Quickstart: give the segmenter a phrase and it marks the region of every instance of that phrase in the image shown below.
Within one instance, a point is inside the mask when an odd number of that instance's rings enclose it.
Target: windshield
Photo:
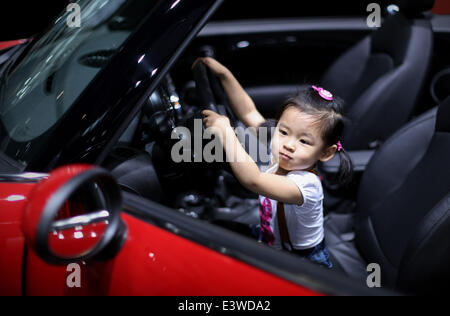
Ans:
[[[15,160],[25,164],[21,159],[24,153],[17,150],[14,144],[19,143],[27,143],[41,136],[54,126],[73,104],[99,72],[108,64],[110,59],[131,34],[145,15],[149,13],[158,1],[138,0],[81,0],[76,2],[75,9],[63,12],[54,22],[50,30],[41,37],[37,39],[18,65],[7,76],[2,83],[0,94],[0,115],[1,129],[0,150]]]

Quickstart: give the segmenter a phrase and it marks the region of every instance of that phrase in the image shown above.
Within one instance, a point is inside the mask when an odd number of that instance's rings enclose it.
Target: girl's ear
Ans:
[[[323,151],[321,156],[320,159],[321,162],[326,162],[333,158],[335,154],[337,151],[337,145],[333,145],[331,146],[330,146]]]

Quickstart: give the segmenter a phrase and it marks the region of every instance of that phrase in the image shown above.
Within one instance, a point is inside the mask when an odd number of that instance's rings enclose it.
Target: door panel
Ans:
[[[129,240],[115,260],[110,275],[109,282],[103,280],[102,284],[109,284],[107,289],[109,295],[172,295],[178,296],[187,295],[199,296],[204,295],[223,295],[227,296],[236,295],[240,296],[249,295],[312,295],[316,293],[274,276],[193,242],[143,222],[133,217],[126,215],[122,218],[126,221],[129,231]],[[239,286],[235,286],[238,279]]]
[[[204,295],[237,296],[322,295],[371,295],[384,294],[352,280],[336,271],[325,269],[293,254],[278,251],[220,227],[188,217],[181,213],[137,196],[122,191],[124,212],[120,215],[126,227],[125,241],[113,256],[110,251],[93,260],[72,263],[78,268],[79,287],[73,285],[77,283],[73,278],[76,271],[71,266],[51,265],[43,261],[31,250],[27,252],[25,269],[26,279],[24,293],[30,295],[146,295],[202,296]]]
[[[25,295],[54,295],[58,296],[67,295],[71,296],[86,295],[112,295],[187,296],[220,295],[231,296],[236,295],[240,296],[249,295],[255,296],[300,295],[319,295],[317,293],[275,276],[193,242],[144,222],[132,216],[123,214],[122,218],[128,229],[127,241],[117,256],[113,259],[106,261],[92,261],[80,263],[76,263],[80,269],[80,287],[69,287],[68,282],[72,280],[72,271],[69,267],[49,265],[43,261],[30,250],[27,257],[26,286]],[[237,279],[240,284],[236,286]]]

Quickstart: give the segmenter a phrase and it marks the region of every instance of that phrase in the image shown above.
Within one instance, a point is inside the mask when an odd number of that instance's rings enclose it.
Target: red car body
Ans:
[[[23,230],[23,224],[26,206],[29,201],[28,197],[37,184],[7,183],[0,183],[0,243],[0,264],[2,268],[0,272],[0,295],[175,295],[226,295],[250,295],[254,296],[273,295],[318,295],[318,293],[290,282],[244,263],[148,224],[130,215],[122,214],[121,218],[126,225],[128,232],[126,242],[118,255],[112,260],[105,262],[83,262],[82,267],[82,287],[72,289],[66,286],[66,281],[70,274],[66,266],[50,265],[37,256],[34,251],[27,246]],[[66,243],[65,247],[70,247],[70,243]],[[239,287],[235,286],[239,279]]]

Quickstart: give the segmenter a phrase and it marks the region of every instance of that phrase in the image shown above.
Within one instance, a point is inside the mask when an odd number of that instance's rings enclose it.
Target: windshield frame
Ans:
[[[135,30],[120,48],[106,68],[101,70],[75,102],[59,121],[47,134],[42,136],[42,142],[48,151],[36,153],[24,164],[22,170],[49,171],[59,165],[77,162],[95,163],[99,164],[112,144],[117,141],[129,118],[133,118],[144,102],[151,94],[165,74],[187,45],[201,29],[211,15],[224,0],[181,0],[178,5],[172,8],[172,1],[160,1],[153,10],[146,15]],[[98,98],[99,91],[108,91],[108,101]],[[134,64],[129,61],[136,60],[143,56],[149,56],[140,64]],[[169,33],[173,39],[173,44],[165,44],[161,41],[167,38]],[[156,29],[160,32],[151,35],[146,34],[146,29]],[[127,73],[123,78],[116,78],[116,84],[112,80],[118,73]],[[190,23],[189,29],[182,29],[182,23]],[[89,107],[89,103],[98,105],[97,111]],[[138,81],[143,82],[139,87],[135,86]],[[98,135],[102,136],[92,141]]]

